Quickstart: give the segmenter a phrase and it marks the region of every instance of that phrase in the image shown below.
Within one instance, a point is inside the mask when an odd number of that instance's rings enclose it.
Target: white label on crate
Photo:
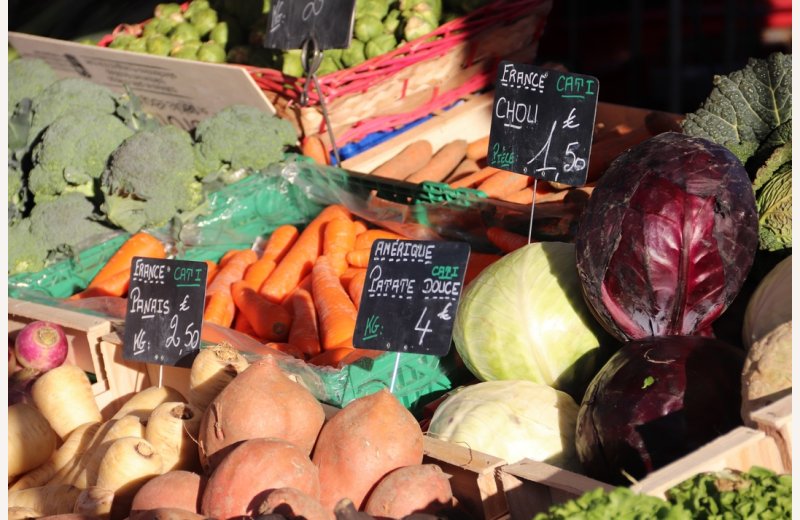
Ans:
[[[126,84],[141,100],[145,111],[159,118],[162,123],[170,123],[187,130],[194,128],[198,122],[232,104],[250,105],[274,114],[275,109],[247,71],[236,65],[215,64],[143,54],[82,44],[15,32],[8,32],[9,43],[23,56],[41,58],[51,66],[60,77],[83,77],[109,88],[118,93],[124,92]]]

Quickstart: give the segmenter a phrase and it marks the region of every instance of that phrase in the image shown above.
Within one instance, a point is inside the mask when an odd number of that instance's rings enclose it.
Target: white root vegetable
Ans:
[[[67,466],[70,462],[79,460],[91,442],[92,438],[100,428],[100,423],[95,422],[85,424],[73,430],[62,445],[55,451],[46,463],[26,473],[9,488],[10,491],[42,486],[46,484],[63,468]]]
[[[126,437],[114,441],[103,456],[98,473],[97,486],[114,492],[114,502],[112,507],[111,518],[123,518],[130,510],[132,501],[136,493],[147,481],[163,472],[163,464],[160,456],[152,444],[144,439],[133,437]]]
[[[76,501],[73,512],[77,514],[81,514],[102,520],[108,519],[110,515],[114,497],[114,493],[109,490],[95,486],[91,486],[81,492]]]
[[[136,438],[143,438],[145,430],[140,420],[137,416],[131,415],[114,420],[111,424],[95,449],[88,453],[85,461],[82,466],[82,470],[76,479],[73,484],[83,489],[96,485],[99,471],[103,457],[112,444],[118,439],[135,437]]]
[[[189,395],[189,403],[197,407],[201,412],[205,410],[209,404],[235,376],[244,371],[249,365],[248,361],[234,348],[225,342],[208,348],[202,349],[194,359],[190,372]]]
[[[47,462],[55,450],[58,440],[55,432],[43,414],[35,406],[19,403],[8,407],[8,479],[27,472]]]
[[[19,507],[8,507],[8,520],[25,520],[44,517],[45,515],[39,512],[29,508]]]
[[[175,470],[199,470],[200,466],[197,439],[202,413],[197,407],[187,403],[169,402],[159,405],[152,413],[148,421],[145,432],[145,439],[153,445],[161,457],[164,472]]]
[[[165,402],[186,402],[185,397],[176,390],[166,386],[151,386],[136,393],[127,401],[122,406],[119,410],[112,418],[117,419],[129,415],[134,415],[140,418],[145,423],[149,416],[156,407]]]
[[[28,508],[38,512],[45,516],[72,513],[76,501],[81,491],[79,488],[69,485],[59,485],[55,486],[44,486],[8,492],[8,508],[15,507]]]
[[[90,382],[83,370],[76,366],[65,364],[51,370],[39,377],[32,387],[32,397],[34,402],[60,438],[64,439],[76,428],[87,423],[102,421],[101,413],[94,397]]]

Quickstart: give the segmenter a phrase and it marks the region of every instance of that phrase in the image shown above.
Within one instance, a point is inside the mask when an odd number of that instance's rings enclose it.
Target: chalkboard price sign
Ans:
[[[128,360],[185,367],[190,367],[200,342],[208,264],[202,262],[134,257],[132,262],[125,323],[123,357]]]
[[[388,240],[380,239],[373,244],[359,307],[354,337],[354,345],[359,348],[443,356],[449,351],[454,321],[463,285],[463,281],[470,250],[469,244],[461,242],[401,240]]]
[[[302,48],[305,41],[312,36],[316,39],[316,48],[321,50],[330,49],[343,49],[349,47],[353,31],[355,0],[272,0],[263,45],[268,48],[285,50]]]
[[[579,187],[586,183],[599,87],[599,81],[591,76],[558,71],[503,60],[498,67],[490,135],[488,164],[501,169],[531,176],[540,179]]]

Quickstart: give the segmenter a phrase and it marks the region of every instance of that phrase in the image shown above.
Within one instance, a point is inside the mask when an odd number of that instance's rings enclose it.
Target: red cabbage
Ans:
[[[638,479],[655,470],[691,452],[719,436],[742,424],[740,414],[741,376],[744,360],[743,351],[717,339],[698,336],[671,336],[630,341],[614,354],[590,383],[579,410],[576,431],[576,447],[579,458],[589,476],[614,484],[629,484],[626,474]]]
[[[600,179],[581,217],[576,236],[576,256],[583,294],[594,314],[607,330],[620,340],[669,335],[707,334],[710,325],[731,303],[739,291],[752,265],[758,243],[758,219],[752,185],[742,164],[728,149],[704,139],[668,132],[651,138],[620,155]]]

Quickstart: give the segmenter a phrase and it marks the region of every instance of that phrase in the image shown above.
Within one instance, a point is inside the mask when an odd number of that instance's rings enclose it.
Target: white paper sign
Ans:
[[[94,46],[15,32],[8,32],[8,41],[22,56],[39,58],[47,62],[60,77],[84,77],[105,86],[118,93],[125,92],[125,85],[141,99],[145,111],[159,118],[162,123],[170,123],[189,131],[200,121],[233,104],[250,105],[274,114],[275,109],[247,71],[236,65],[216,64],[156,56]]]

